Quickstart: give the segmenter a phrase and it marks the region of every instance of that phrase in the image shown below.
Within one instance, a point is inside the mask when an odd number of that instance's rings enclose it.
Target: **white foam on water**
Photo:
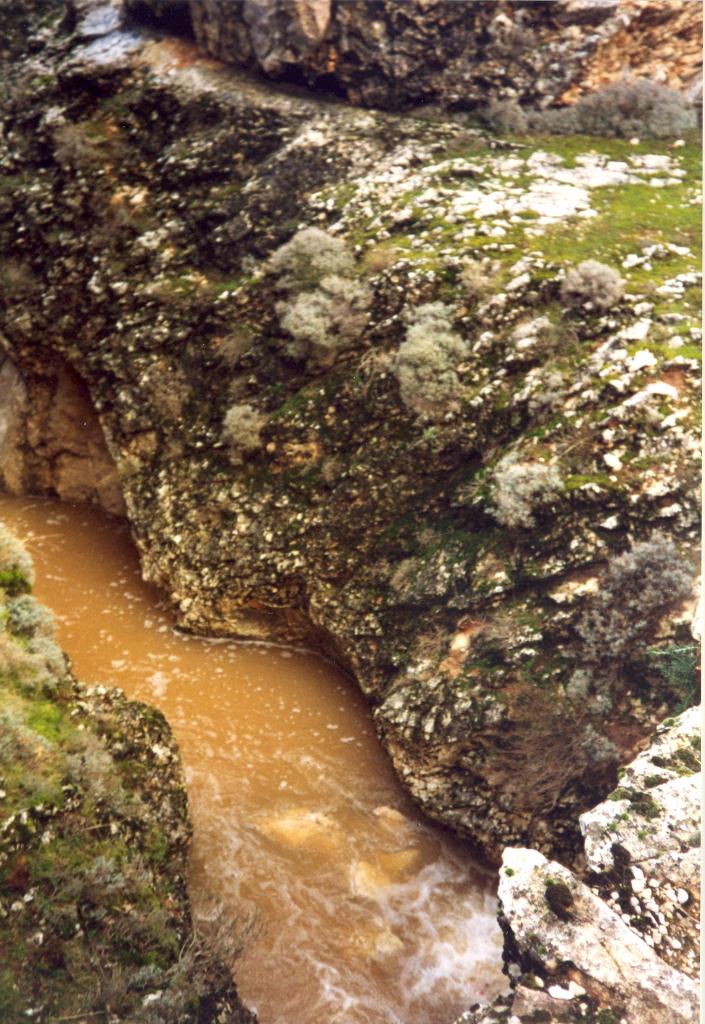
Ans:
[[[85,551],[89,516],[83,516],[86,526],[53,598],[59,623],[66,617],[68,650],[79,636],[78,654],[90,649],[93,662],[78,675],[111,685],[117,680],[135,697],[162,703],[181,745],[195,831],[189,859],[194,914],[212,925],[224,918],[235,931],[255,913],[262,925],[234,969],[245,1001],[260,1008],[264,1024],[447,1024],[479,997],[491,997],[506,987],[500,972],[500,939],[490,878],[475,866],[464,848],[420,819],[401,791],[380,748],[362,698],[310,654],[265,642],[234,643],[226,638],[204,640],[177,631],[130,571],[113,572],[95,584],[75,586],[74,563]],[[262,821],[293,812],[324,825],[287,843],[287,833],[261,829]],[[60,548],[66,514],[50,539],[42,534],[42,564]],[[104,530],[106,566],[113,557],[114,527]],[[72,593],[72,606],[64,613],[62,594]],[[94,634],[80,630],[88,621]],[[213,898],[223,906],[215,912]]]

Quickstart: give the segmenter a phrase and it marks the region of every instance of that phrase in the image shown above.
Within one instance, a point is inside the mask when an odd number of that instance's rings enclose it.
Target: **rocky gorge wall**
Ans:
[[[702,14],[698,4],[684,0],[556,0],[468,1],[459,3],[442,0],[410,0],[402,4],[389,0],[243,0],[127,0],[126,8],[138,18],[191,32],[203,53],[229,64],[259,70],[273,78],[285,76],[337,93],[360,105],[400,110],[425,103],[438,109],[471,110],[492,97],[544,105],[560,100],[571,101],[584,92],[622,77],[624,69],[689,92],[694,100],[702,89],[701,58]]]
[[[696,540],[697,263],[696,148],[603,139],[506,144],[462,127],[375,114],[263,87],[200,59],[190,45],[95,24],[88,18],[67,34],[65,24],[22,69],[24,77],[6,112],[2,178],[3,345],[25,383],[52,365],[68,365],[89,395],[115,465],[146,575],[169,593],[184,627],[199,632],[304,639],[323,647],[352,671],[375,707],[378,730],[400,774],[424,809],[497,855],[507,843],[530,840],[546,852],[576,849],[578,812],[608,790],[617,764],[634,753],[684,693],[647,653],[651,647],[688,642],[689,570]],[[346,252],[342,286],[361,306],[333,354],[292,341],[283,309],[303,309],[268,259],[306,224],[328,229]],[[456,362],[441,371],[451,390],[422,408],[406,401],[398,354],[416,310],[440,299]],[[607,308],[571,305],[561,283],[572,264],[599,255],[623,275],[625,294]],[[234,406],[256,420],[254,447],[238,449],[224,431],[225,414]],[[677,545],[649,566],[649,538],[655,528]],[[327,317],[337,340],[333,300],[319,292],[307,317]],[[555,760],[546,782],[529,769],[537,748]],[[562,751],[566,728],[576,738],[568,758]],[[662,574],[661,586],[644,587],[649,573]],[[518,504],[505,504],[514,487],[524,488]]]
[[[505,847],[534,847],[540,853],[505,855],[519,882],[542,892],[543,876],[578,886],[540,856],[581,864],[581,814],[614,791],[618,769],[645,748],[658,723],[694,700],[692,620],[698,535],[699,141],[552,138],[496,139],[460,125],[355,109],[288,88],[276,89],[201,57],[193,43],[122,24],[117,8],[76,3],[43,11],[46,22],[13,57],[13,90],[3,114],[0,210],[3,377],[0,467],[6,488],[60,492],[61,467],[79,460],[83,496],[104,504],[117,479],[146,574],[168,594],[184,628],[210,634],[302,639],[325,649],[352,671],[373,705],[379,733],[400,775],[426,812],[471,838],[498,862]],[[311,226],[326,232],[331,264],[303,283],[280,248]],[[585,260],[598,260],[619,277],[588,301],[572,298],[565,278]],[[511,921],[518,902],[503,879],[503,904],[519,973],[532,970]],[[438,364],[424,345],[424,323],[450,357]],[[66,416],[58,414],[65,394],[83,396]],[[389,78],[380,71],[376,96],[389,97]],[[594,1007],[612,1005],[597,984]]]

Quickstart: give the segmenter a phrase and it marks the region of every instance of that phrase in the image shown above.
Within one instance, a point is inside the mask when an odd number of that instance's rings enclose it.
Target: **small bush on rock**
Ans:
[[[674,714],[679,714],[697,702],[699,685],[698,646],[692,642],[687,644],[670,644],[664,648],[658,649],[654,648],[647,652],[652,663],[656,665],[663,676],[673,688],[681,694],[681,700],[674,710]]]
[[[600,589],[577,625],[577,631],[582,640],[581,658],[593,665],[622,662],[638,653],[639,647],[646,644],[661,616],[669,607],[690,595],[692,586],[692,572],[683,562],[673,542],[662,534],[655,534],[650,540],[637,543],[630,550],[612,560],[601,583]]]
[[[0,522],[0,588],[4,589],[9,595],[19,594],[30,588],[34,582],[34,572],[31,558],[22,545],[9,531],[4,525]]]
[[[459,274],[459,281],[463,288],[465,294],[468,298],[473,299],[477,298],[487,291],[491,284],[491,280],[481,263],[474,260],[468,260],[464,265]]]
[[[557,467],[546,463],[521,461],[520,456],[516,454],[510,454],[500,461],[494,471],[494,506],[491,510],[493,516],[503,525],[511,527],[531,527],[535,525],[535,511],[552,499],[562,486],[562,481]]]
[[[612,307],[621,299],[624,289],[624,282],[617,272],[608,266],[597,261],[589,260],[583,262],[568,272],[561,286],[561,298],[567,305],[575,307],[589,304],[597,310],[606,310]]]
[[[322,279],[319,287],[312,291],[303,292],[277,304],[281,325],[294,339],[288,350],[295,358],[310,359],[320,366],[331,366],[338,352],[346,347],[358,337],[367,323],[367,313],[371,300],[371,293],[366,286],[357,281],[337,275],[328,275]]]
[[[301,290],[316,286],[325,276],[333,274],[346,274],[353,269],[353,258],[342,240],[332,236],[320,228],[308,227],[297,232],[292,238],[273,253],[269,260],[269,270],[278,277],[278,287],[288,290]]]
[[[7,601],[7,609],[8,613],[7,626],[10,632],[24,637],[37,636],[43,636],[49,638],[53,637],[54,620],[50,611],[39,604],[32,595],[26,594]]]
[[[576,127],[571,129],[581,133],[605,136],[619,136],[627,138],[638,136],[662,138],[679,136],[695,127],[696,117],[694,110],[682,94],[661,84],[641,78],[636,80],[615,82],[581,98],[575,105],[573,111]]]
[[[288,346],[288,353],[297,359],[306,359],[320,366],[331,366],[338,353],[357,339],[367,323],[372,296],[367,286],[351,277],[355,261],[343,242],[318,228],[305,228],[273,254],[269,262],[269,269],[278,276],[277,287],[289,294],[276,307],[282,328],[294,339]]]
[[[585,701],[563,701],[554,691],[526,684],[519,688],[512,700],[510,716],[510,730],[502,745],[490,753],[487,765],[505,781],[518,808],[537,813],[550,813],[567,788],[589,771],[591,784],[599,784],[601,777],[607,778],[618,753],[613,744],[602,734],[591,720],[589,707]]]
[[[244,457],[260,449],[262,445],[261,433],[266,417],[251,405],[245,403],[233,405],[228,409],[224,418],[222,436],[230,448],[232,457],[236,461],[242,461]]]
[[[615,82],[581,98],[572,106],[542,111],[532,111],[529,115],[530,130],[555,134],[582,134],[604,136],[668,138],[679,136],[693,129],[697,123],[696,113],[682,94],[656,82],[641,78]]]
[[[467,355],[467,343],[453,331],[450,320],[451,307],[439,302],[424,304],[412,311],[405,341],[401,344],[393,365],[393,370],[399,383],[402,401],[408,409],[424,420],[439,421],[449,412],[457,408],[460,385],[456,367]]]
[[[492,132],[501,135],[525,135],[529,126],[529,121],[526,114],[515,100],[501,100],[493,98],[480,114],[483,121]]]

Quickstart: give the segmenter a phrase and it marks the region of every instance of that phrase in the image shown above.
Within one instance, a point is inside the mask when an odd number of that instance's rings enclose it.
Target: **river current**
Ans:
[[[420,817],[398,782],[376,738],[366,703],[350,679],[315,655],[272,645],[211,641],[179,635],[157,593],[143,582],[127,526],[94,510],[38,500],[0,497],[0,518],[27,544],[37,571],[36,594],[56,615],[58,641],[71,657],[75,673],[84,682],[120,687],[130,696],[161,707],[172,726],[182,754],[194,829],[188,883],[196,920],[204,929],[239,936],[244,948],[232,966],[244,1002],[258,1011],[262,1024],[449,1024],[474,1002],[504,990],[494,877],[474,861],[466,846]]]

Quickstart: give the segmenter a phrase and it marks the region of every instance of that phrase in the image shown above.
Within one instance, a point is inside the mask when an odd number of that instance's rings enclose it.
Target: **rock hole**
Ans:
[[[163,13],[158,13],[150,3],[137,0],[129,5],[131,19],[136,23],[154,30],[164,31],[170,35],[191,40],[195,38],[190,9],[189,0],[172,0]]]

